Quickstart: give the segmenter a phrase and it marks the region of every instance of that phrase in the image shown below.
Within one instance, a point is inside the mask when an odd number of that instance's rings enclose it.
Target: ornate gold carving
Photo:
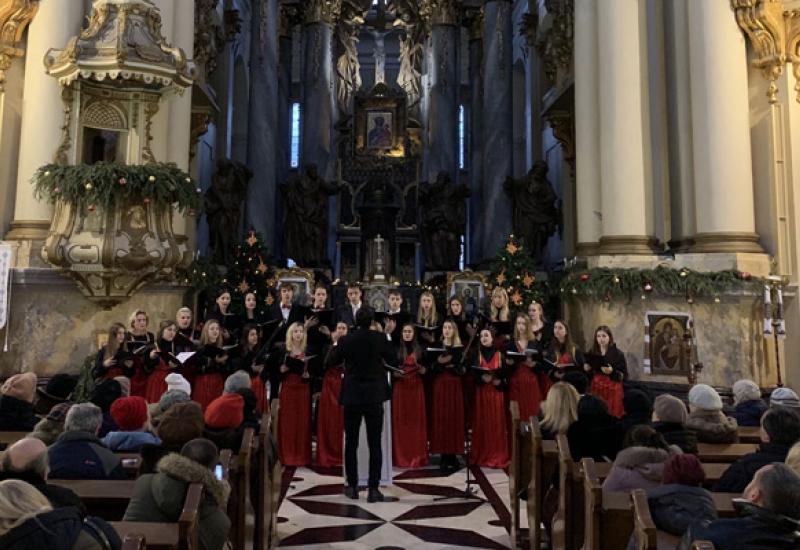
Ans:
[[[214,72],[217,66],[217,56],[225,40],[225,35],[216,10],[219,0],[195,0],[195,24],[194,47],[194,60],[201,74],[206,78]]]
[[[10,230],[5,236],[5,240],[34,241],[36,240],[43,241],[47,236],[50,225],[50,221],[40,220],[13,220],[10,225]]]
[[[24,56],[24,50],[19,47],[24,31],[35,15],[39,7],[39,0],[0,0],[0,91],[2,91],[6,77],[5,73],[9,69],[14,58]]]
[[[575,131],[574,114],[566,110],[552,110],[545,115],[545,120],[552,128],[554,137],[558,140],[562,147],[563,151],[564,159],[570,166],[574,174],[575,167],[575,160],[576,156],[575,149]]]
[[[192,111],[191,118],[190,143],[190,160],[195,157],[199,140],[208,130],[208,128],[213,119],[211,109],[200,109]]]
[[[54,163],[59,164],[68,164],[68,155],[72,142],[70,128],[72,120],[73,90],[70,88],[63,88],[62,95],[64,118],[64,122],[61,128],[62,135],[61,142],[54,156]]]
[[[562,69],[568,69],[572,63],[574,19],[574,0],[544,0],[545,13],[540,22],[539,13],[530,13],[525,15],[520,31],[530,45],[534,46],[544,64],[545,74],[550,81],[557,81],[558,72]]]
[[[82,120],[83,124],[97,128],[116,130],[126,130],[128,126],[127,116],[123,107],[117,104],[104,100],[96,100],[87,104],[82,113]]]
[[[151,131],[153,118],[159,109],[159,105],[157,101],[150,101],[145,106],[145,138],[142,147],[142,160],[146,163],[153,163],[157,162],[151,148],[152,136]]]
[[[458,10],[459,6],[457,0],[423,0],[420,6],[420,17],[425,21],[428,28],[439,25],[458,25]]]
[[[767,96],[770,103],[776,103],[778,89],[775,82],[782,73],[787,60],[786,51],[786,28],[784,22],[784,11],[783,0],[731,0],[732,7],[735,11],[737,23],[749,38],[754,52],[753,66],[762,70],[763,74],[769,81]]]
[[[324,23],[332,25],[336,23],[341,12],[342,4],[342,0],[305,0],[304,24]]]

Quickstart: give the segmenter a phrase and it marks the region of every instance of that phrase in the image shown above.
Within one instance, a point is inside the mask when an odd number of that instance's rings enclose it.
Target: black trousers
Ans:
[[[358,486],[357,452],[361,422],[363,417],[366,424],[366,432],[369,449],[369,469],[368,488],[379,488],[382,461],[381,438],[383,419],[383,403],[344,406],[345,454],[345,468],[347,484],[351,486]]]

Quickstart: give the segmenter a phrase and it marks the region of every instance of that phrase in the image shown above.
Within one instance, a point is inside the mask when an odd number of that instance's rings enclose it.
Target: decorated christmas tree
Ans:
[[[501,287],[505,289],[509,296],[511,310],[526,311],[531,302],[536,301],[542,303],[548,299],[548,291],[546,282],[537,280],[535,273],[535,263],[532,257],[525,252],[523,241],[511,234],[491,265],[491,272],[489,280],[490,289],[496,287]]]

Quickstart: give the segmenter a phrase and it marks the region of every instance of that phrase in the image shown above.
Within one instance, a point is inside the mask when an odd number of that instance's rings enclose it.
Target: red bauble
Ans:
[[[586,281],[589,279],[589,275],[587,274],[583,274],[580,276],[580,280],[585,282]]]

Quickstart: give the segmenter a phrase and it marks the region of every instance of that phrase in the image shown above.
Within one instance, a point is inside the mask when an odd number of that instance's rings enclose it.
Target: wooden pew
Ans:
[[[245,550],[247,501],[250,485],[252,451],[254,443],[254,428],[248,428],[244,430],[238,455],[232,459],[230,471],[231,494],[228,504],[228,514],[232,524],[230,537],[234,550]]]
[[[761,443],[760,431],[760,427],[740,426],[738,429],[739,442],[742,443],[757,444]]]
[[[530,426],[520,419],[519,407],[518,402],[512,401],[509,405],[511,417],[511,458],[509,464],[509,484],[511,515],[511,539],[513,549],[520,545],[520,497],[522,491],[526,491],[530,484],[531,462],[528,458],[530,454]]]
[[[647,496],[644,490],[638,489],[631,492],[631,497],[633,505],[634,527],[633,533],[635,545],[635,550],[657,550],[659,542],[658,539],[658,531],[652,519],[649,509]],[[680,538],[668,535],[674,539],[670,548],[676,548]],[[665,544],[662,548],[668,548]]]
[[[254,541],[254,550],[264,550],[269,549],[271,521],[271,477],[267,471],[270,458],[269,436],[271,428],[271,416],[268,410],[262,417],[260,429],[255,445],[256,459],[256,466],[254,474],[254,478],[257,484],[256,501],[253,505],[255,518]]]
[[[555,550],[568,550],[579,548],[580,544],[584,537],[583,526],[584,505],[583,484],[580,469],[572,459],[568,441],[565,435],[560,434],[555,437],[558,451],[559,485],[559,498],[558,509],[552,523],[552,536],[551,547]]]
[[[132,496],[135,480],[69,480],[49,479],[48,483],[71,489],[84,502],[90,515],[94,515],[109,521],[116,521],[121,520]]]
[[[558,453],[555,440],[543,440],[540,424],[536,417],[529,418],[530,440],[529,463],[530,477],[527,500],[527,510],[529,529],[529,541],[531,550],[540,550],[543,535],[542,530],[543,516],[542,512],[545,496],[557,469],[558,463]]]
[[[744,443],[724,444],[720,444],[698,443],[698,458],[703,462],[715,462],[730,463],[734,462],[744,455],[757,451],[757,445]]]
[[[137,535],[129,534],[125,536],[122,542],[122,550],[144,550],[146,546],[145,540],[143,535]]]
[[[26,437],[29,432],[7,431],[5,432],[0,432],[0,450],[5,448],[10,445]]]
[[[137,522],[110,522],[112,526],[123,540],[129,537],[140,537],[144,540],[145,548],[161,550],[193,550],[198,548],[197,531],[199,517],[198,513],[202,498],[203,489],[202,484],[194,483],[189,486],[185,499],[183,509],[177,523]]]

